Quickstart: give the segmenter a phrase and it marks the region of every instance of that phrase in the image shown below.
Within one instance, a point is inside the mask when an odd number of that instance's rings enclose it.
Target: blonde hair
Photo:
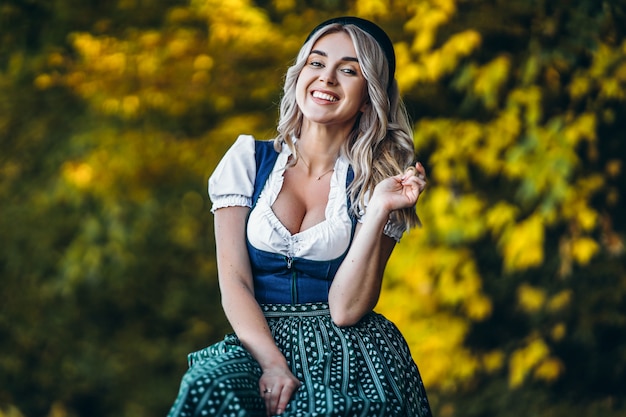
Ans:
[[[368,100],[370,104],[357,120],[348,140],[343,144],[342,151],[352,166],[354,173],[354,179],[348,190],[353,215],[358,215],[360,208],[364,207],[365,196],[372,193],[375,186],[385,178],[403,173],[406,168],[412,165],[414,158],[414,150],[411,126],[395,80],[389,85],[389,67],[383,51],[374,38],[354,25],[330,24],[314,33],[300,50],[293,65],[287,69],[280,107],[279,118],[274,146],[278,151],[284,142],[297,159],[297,152],[292,138],[300,136],[303,116],[296,102],[296,84],[300,73],[306,63],[312,47],[318,39],[328,34],[343,31],[347,33],[352,39],[363,75],[367,83]],[[414,207],[394,211],[391,215],[394,221],[404,223],[408,229],[419,223]]]

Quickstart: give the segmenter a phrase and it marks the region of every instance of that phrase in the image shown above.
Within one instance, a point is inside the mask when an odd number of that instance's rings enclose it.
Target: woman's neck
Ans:
[[[338,129],[332,126],[309,123],[304,122],[302,126],[300,136],[298,140],[300,151],[304,154],[307,161],[311,166],[318,165],[326,166],[330,162],[334,163],[340,153],[342,147],[348,137],[350,131],[345,129]]]
[[[328,129],[310,128],[306,130],[303,125],[302,132],[295,145],[298,159],[302,164],[298,163],[308,176],[319,181],[334,170],[335,164],[345,140],[345,136],[341,136],[339,132]]]

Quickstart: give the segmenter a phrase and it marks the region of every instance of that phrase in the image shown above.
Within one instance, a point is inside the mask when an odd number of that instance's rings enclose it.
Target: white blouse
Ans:
[[[325,220],[301,232],[291,234],[275,215],[272,206],[282,188],[283,176],[291,152],[285,144],[249,218],[247,226],[247,235],[250,242],[257,249],[289,256],[317,260],[330,260],[341,256],[349,246],[351,234],[352,223],[348,213],[346,189],[346,180],[349,164],[346,158],[341,156],[337,159],[330,181],[330,189],[325,214]],[[252,199],[256,170],[254,137],[247,135],[241,135],[226,153],[209,179],[208,186],[213,212],[220,208],[232,206],[252,207]],[[404,232],[404,225],[390,222],[385,226],[384,233],[398,241]],[[358,221],[363,222],[365,213],[362,209]]]

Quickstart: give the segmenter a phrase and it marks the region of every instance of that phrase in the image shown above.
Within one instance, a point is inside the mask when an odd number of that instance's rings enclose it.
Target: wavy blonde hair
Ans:
[[[367,84],[368,100],[370,104],[358,118],[348,138],[342,146],[342,151],[352,166],[355,176],[348,190],[353,215],[357,215],[364,202],[366,195],[370,194],[378,183],[386,178],[403,173],[414,161],[414,150],[411,126],[395,80],[388,86],[389,68],[383,51],[374,38],[354,25],[331,24],[317,31],[301,48],[294,63],[287,71],[280,106],[280,114],[274,146],[278,151],[283,143],[287,144],[296,159],[299,157],[292,138],[300,136],[303,116],[296,102],[296,85],[300,72],[306,64],[308,57],[315,42],[325,35],[342,31],[347,33],[352,39],[360,66]],[[404,223],[409,230],[419,222],[414,207],[393,211],[392,216],[394,221]]]

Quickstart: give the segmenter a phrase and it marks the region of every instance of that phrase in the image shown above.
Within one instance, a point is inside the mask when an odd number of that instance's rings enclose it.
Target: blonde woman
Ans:
[[[240,136],[222,160],[209,180],[209,193],[213,203],[219,280],[224,311],[235,332],[220,342],[188,356],[190,367],[183,378],[179,394],[169,416],[432,416],[419,372],[402,335],[392,323],[373,311],[380,294],[384,269],[393,249],[405,231],[419,223],[414,207],[426,184],[424,168],[419,163],[412,165],[414,154],[411,131],[395,82],[395,57],[392,43],[383,30],[372,22],[354,17],[339,17],[322,23],[311,32],[286,77],[275,141],[258,141],[250,136]]]

